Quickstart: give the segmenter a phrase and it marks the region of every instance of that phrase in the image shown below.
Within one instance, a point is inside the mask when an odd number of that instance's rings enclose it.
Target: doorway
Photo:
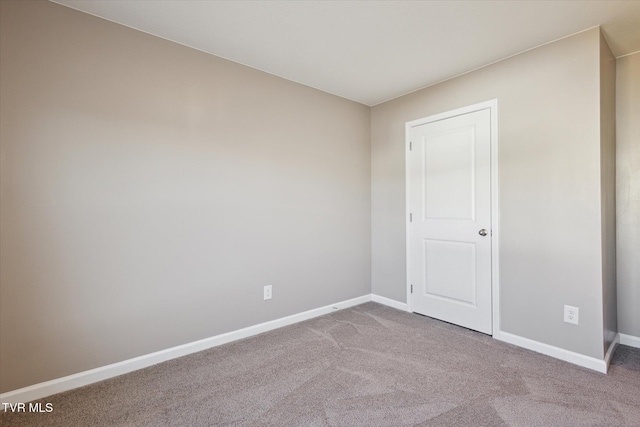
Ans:
[[[407,299],[410,311],[422,314],[491,335],[498,330],[497,252],[498,248],[497,188],[497,100],[487,102],[406,123],[407,215]]]

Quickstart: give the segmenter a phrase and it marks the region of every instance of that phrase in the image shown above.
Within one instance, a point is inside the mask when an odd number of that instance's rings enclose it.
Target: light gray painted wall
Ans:
[[[617,157],[616,161],[617,199],[617,272],[618,322],[619,332],[640,338],[640,52],[617,59],[617,91],[616,95],[617,113]]]
[[[370,111],[367,107],[242,66],[48,2],[2,2],[0,33],[1,162],[0,392],[4,392],[370,293]],[[262,301],[262,286],[273,285],[273,300]]]
[[[616,115],[615,111],[616,79],[616,61],[610,50],[604,37],[601,32],[600,37],[600,125],[601,147],[601,212],[602,234],[602,261],[603,307],[604,353],[608,348],[618,332],[617,321],[616,275],[616,259],[615,192],[615,139]]]
[[[499,101],[500,280],[501,319],[503,331],[597,358],[603,358],[603,326],[600,177],[599,29],[592,29],[442,83],[376,106],[372,110],[372,293],[405,302],[405,198],[404,123],[409,121],[495,98]],[[563,304],[580,307],[580,326],[563,323]]]

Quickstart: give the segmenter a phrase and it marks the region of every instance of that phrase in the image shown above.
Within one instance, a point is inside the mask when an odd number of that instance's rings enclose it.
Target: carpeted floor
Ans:
[[[53,404],[53,413],[0,414],[0,425],[7,426],[400,426],[640,426],[640,350],[622,346],[618,348],[607,376],[497,341],[488,336],[425,317],[406,313],[374,303],[359,306],[171,361],[41,400]]]

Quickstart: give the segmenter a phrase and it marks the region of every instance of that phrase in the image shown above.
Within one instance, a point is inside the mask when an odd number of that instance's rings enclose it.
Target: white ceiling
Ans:
[[[371,106],[480,67],[557,39],[600,25],[615,56],[619,57],[640,50],[640,1],[279,1],[66,0],[55,0],[55,2],[294,81]]]

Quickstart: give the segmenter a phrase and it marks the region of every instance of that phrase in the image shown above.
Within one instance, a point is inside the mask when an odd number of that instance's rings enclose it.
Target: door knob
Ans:
[[[487,234],[487,230],[486,229],[482,229],[479,231],[479,235],[484,236],[488,235]]]

